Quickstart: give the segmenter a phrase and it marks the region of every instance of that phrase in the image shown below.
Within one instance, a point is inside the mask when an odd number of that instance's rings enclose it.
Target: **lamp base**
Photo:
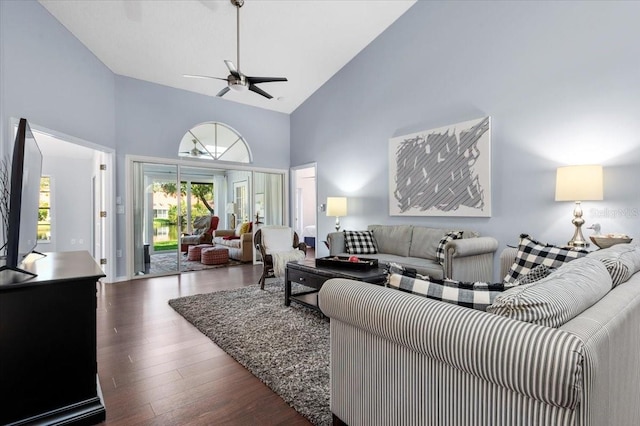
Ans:
[[[581,230],[581,226],[586,222],[582,218],[582,214],[583,214],[580,201],[576,201],[576,205],[574,209],[574,217],[572,221],[576,228],[573,236],[571,240],[567,243],[568,246],[576,248],[586,248],[590,245],[585,239]]]
[[[336,222],[335,226],[336,232],[339,232],[340,228],[340,224],[339,217],[336,217]]]

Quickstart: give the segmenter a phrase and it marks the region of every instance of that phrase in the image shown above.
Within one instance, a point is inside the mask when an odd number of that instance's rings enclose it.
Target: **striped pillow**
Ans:
[[[439,280],[423,276],[422,279],[409,277],[398,274],[390,274],[388,286],[403,291],[452,304],[484,311],[491,305],[498,295],[505,289],[502,283],[493,284],[481,282],[470,283],[457,281],[449,279]]]
[[[633,274],[640,270],[640,249],[637,245],[625,244],[619,244],[609,248],[596,251],[589,253],[588,257],[599,259],[604,263],[612,278],[613,287],[623,283],[630,279]]]
[[[534,283],[513,287],[499,295],[491,306],[487,307],[485,311],[518,320],[556,328],[578,315],[601,299],[611,288],[611,278],[604,265],[600,260],[584,257],[563,265],[552,274]]]
[[[543,264],[551,268],[556,268],[569,261],[585,256],[589,251],[577,249],[575,250],[541,243],[532,239],[526,234],[521,234],[517,253],[515,261],[508,272],[503,281],[506,284],[515,285],[520,277],[527,274],[533,268],[538,265]]]

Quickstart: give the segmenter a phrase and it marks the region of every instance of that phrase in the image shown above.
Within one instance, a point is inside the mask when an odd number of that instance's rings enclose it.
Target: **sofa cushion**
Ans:
[[[625,282],[640,269],[640,247],[636,245],[626,244],[619,244],[608,248],[595,251],[588,254],[588,257],[599,259],[604,263],[612,278],[612,283],[613,287]]]
[[[413,229],[413,233],[411,242],[411,246],[408,254],[413,257],[419,257],[437,261],[436,253],[437,247],[439,242],[447,231],[443,229],[431,228],[419,226],[415,226]]]
[[[418,278],[414,278],[395,273],[390,275],[388,286],[403,291],[437,300],[449,303],[484,311],[504,289],[503,283],[494,284],[479,282],[472,283],[456,281],[449,279],[439,280],[427,277]]]
[[[511,288],[497,297],[492,305],[487,308],[488,312],[514,319],[550,327],[558,327],[578,315],[601,299],[611,288],[611,279],[604,264],[598,259],[584,257],[574,261],[564,264],[555,272],[536,282]]]
[[[270,254],[278,252],[288,252],[293,250],[293,232],[292,228],[283,226],[266,226],[261,229],[262,238],[261,242],[265,249],[266,253]]]
[[[345,230],[344,235],[347,254],[374,254],[378,252],[376,241],[371,231],[352,231]]]
[[[445,247],[447,243],[453,240],[461,239],[463,232],[461,231],[450,231],[445,234],[439,242],[436,251],[436,257],[438,262],[442,265],[444,265],[445,255]]]
[[[392,254],[402,256],[409,256],[409,250],[412,240],[412,233],[413,227],[410,225],[369,225],[367,230],[371,231],[376,241],[378,252]]]
[[[542,264],[548,267],[556,268],[569,261],[585,256],[588,252],[584,250],[576,250],[568,249],[552,245],[541,243],[531,238],[526,234],[521,234],[516,258],[514,263],[503,280],[505,284],[515,284],[520,276],[527,274],[533,268],[538,265]]]
[[[413,231],[411,239],[411,245],[409,251],[409,256],[428,259],[436,261],[437,259],[436,253],[439,242],[448,231],[449,230],[438,228],[434,228],[419,226],[413,226]],[[478,233],[465,230],[462,235],[462,238],[478,237]]]

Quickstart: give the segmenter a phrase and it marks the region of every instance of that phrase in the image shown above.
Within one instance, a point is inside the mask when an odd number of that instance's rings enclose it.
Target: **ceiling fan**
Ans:
[[[194,136],[194,140],[193,138],[192,141],[194,145],[192,149],[188,151],[181,151],[180,154],[187,154],[190,156],[195,157],[199,157],[208,154],[208,152],[207,151],[203,151],[197,148],[197,145],[199,142],[201,146],[204,146],[192,133],[192,136]]]
[[[223,60],[229,70],[230,74],[225,78],[201,75],[195,75],[185,74],[184,77],[196,78],[213,79],[227,81],[227,86],[221,90],[215,95],[218,97],[222,97],[231,89],[238,91],[250,90],[269,99],[273,96],[256,86],[256,84],[271,82],[276,82],[289,81],[284,77],[254,77],[243,74],[240,70],[240,9],[244,4],[244,0],[229,0],[237,8],[237,68],[231,60]]]

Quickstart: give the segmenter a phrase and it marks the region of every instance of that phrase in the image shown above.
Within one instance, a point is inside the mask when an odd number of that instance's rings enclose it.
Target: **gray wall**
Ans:
[[[243,135],[250,146],[257,166],[272,168],[289,168],[289,115],[247,106],[212,97],[187,92],[115,75],[36,1],[19,1],[0,1],[0,142],[3,152],[10,152],[13,142],[9,134],[9,121],[11,117],[25,117],[31,122],[45,128],[116,150],[116,195],[125,199],[124,160],[127,154],[141,155],[176,159],[179,142],[183,134],[194,125],[207,121],[220,121],[230,125]],[[124,214],[116,217],[116,233],[115,248],[123,250],[123,257],[117,260],[117,276],[125,275],[126,246]]]
[[[40,126],[111,148],[115,147],[114,109],[115,103],[115,75],[103,64],[36,1],[0,1],[0,120],[2,128],[3,151],[12,146],[13,140],[9,141],[9,117],[24,117]]]
[[[94,160],[53,156],[48,156],[43,159],[42,174],[51,177],[52,186],[51,190],[52,239],[51,243],[41,243],[35,248],[39,251],[48,252],[86,250],[93,254],[92,239],[92,178],[95,174]]]
[[[562,244],[572,238],[572,202],[554,202],[555,170],[560,165],[598,163],[604,165],[605,201],[583,203],[587,223],[600,222],[603,232],[625,232],[640,239],[638,188],[640,177],[640,44],[640,2],[418,2],[291,115],[291,166],[318,161],[318,203],[324,203],[327,196],[347,195],[349,215],[341,220],[344,229],[362,229],[373,223],[409,223],[454,228],[473,228],[499,239],[501,246],[517,243],[518,234],[525,232],[543,241]],[[389,217],[388,138],[490,115],[492,119],[492,218]],[[320,239],[332,230],[334,219],[319,214],[318,233]],[[319,244],[321,256],[325,247]]]

